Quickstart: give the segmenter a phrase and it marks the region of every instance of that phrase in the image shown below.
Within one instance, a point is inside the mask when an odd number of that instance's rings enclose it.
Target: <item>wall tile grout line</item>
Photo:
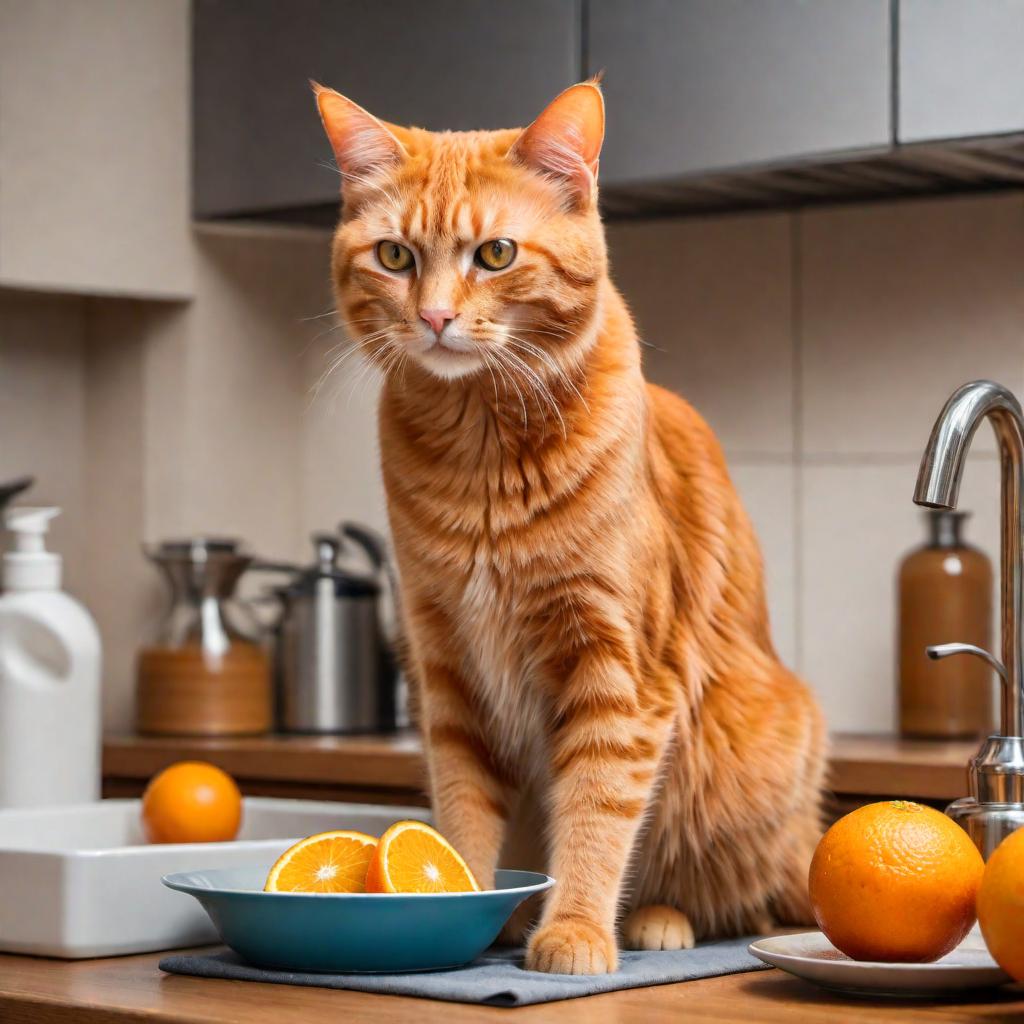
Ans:
[[[728,466],[779,466],[790,467],[797,461],[788,453],[768,452],[745,450],[737,450],[725,449]]]
[[[578,14],[577,21],[580,27],[578,38],[578,60],[580,72],[579,81],[587,80],[594,72],[590,72],[590,56],[589,33],[590,21],[589,0],[578,0]]]
[[[808,452],[801,455],[797,461],[804,467],[882,466],[909,466],[914,468],[915,472],[920,463],[923,446],[922,451],[884,452]],[[978,451],[968,453],[967,464],[978,463],[998,463],[998,453],[994,451]]]
[[[890,50],[889,72],[890,76],[890,135],[892,146],[896,145],[899,139],[900,131],[900,9],[899,0],[890,0],[889,6]]]
[[[790,325],[792,341],[792,407],[793,509],[794,611],[794,634],[796,671],[803,672],[804,654],[803,591],[804,587],[803,540],[803,420],[803,367],[802,276],[800,225],[800,213],[790,214]]]

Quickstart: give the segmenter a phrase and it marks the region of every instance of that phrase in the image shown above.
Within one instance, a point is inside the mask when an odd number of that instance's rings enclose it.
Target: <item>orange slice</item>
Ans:
[[[377,843],[375,838],[357,831],[340,830],[319,833],[302,840],[291,847],[275,862],[268,876],[264,892],[351,893],[364,892],[367,868]]]
[[[372,854],[366,877],[366,891],[380,893],[432,893],[481,891],[478,884],[467,864],[452,846],[434,829],[420,821],[409,820],[395,823],[383,834]]]

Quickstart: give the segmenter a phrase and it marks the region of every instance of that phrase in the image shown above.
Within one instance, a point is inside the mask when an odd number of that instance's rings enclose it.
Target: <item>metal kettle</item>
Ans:
[[[262,562],[257,568],[285,572],[292,578],[274,591],[282,606],[275,630],[275,671],[277,683],[279,729],[294,733],[351,734],[393,731],[396,727],[397,671],[385,623],[384,600],[391,587],[384,543],[374,532],[352,523],[343,523],[338,534],[316,533],[311,536],[317,558],[308,568]],[[362,553],[368,569],[362,572],[339,564],[341,553],[351,554],[353,547]]]

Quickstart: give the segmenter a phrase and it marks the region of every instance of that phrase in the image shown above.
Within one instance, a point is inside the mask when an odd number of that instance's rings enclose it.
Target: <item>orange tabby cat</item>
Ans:
[[[437,824],[489,887],[503,847],[510,867],[547,866],[558,881],[528,942],[527,966],[551,972],[598,973],[616,969],[619,908],[625,945],[636,948],[679,948],[699,937],[762,930],[770,921],[807,922],[806,871],[817,838],[824,741],[820,713],[805,686],[778,661],[770,640],[759,549],[712,432],[689,404],[643,380],[637,335],[627,307],[610,280],[595,188],[605,112],[596,82],[567,89],[525,130],[436,133],[387,125],[332,90],[316,86],[319,109],[343,176],[344,208],[332,251],[338,308],[351,335],[384,372],[379,424],[384,475],[407,635],[409,672],[416,682]],[[508,938],[523,938],[528,921],[520,917]]]

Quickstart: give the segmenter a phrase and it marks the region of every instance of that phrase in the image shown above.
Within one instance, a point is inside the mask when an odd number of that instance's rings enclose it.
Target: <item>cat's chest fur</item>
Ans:
[[[544,746],[548,713],[547,703],[531,661],[531,640],[522,620],[514,582],[486,555],[480,554],[474,563],[458,604],[458,636],[469,681],[486,711],[491,741],[510,760],[521,766],[533,763]]]
[[[551,717],[549,699],[539,662],[537,589],[560,573],[570,550],[576,563],[586,562],[588,546],[581,536],[591,530],[597,511],[582,503],[554,527],[548,517],[552,507],[565,502],[588,461],[550,442],[542,452],[499,432],[485,419],[453,431],[443,442],[436,430],[404,431],[403,436],[418,438],[405,449],[409,459],[400,467],[384,464],[392,514],[400,514],[404,553],[402,575],[430,603],[438,607],[453,634],[444,641],[477,699],[484,720],[478,724],[509,765],[519,767],[543,763]],[[402,421],[391,425],[385,417],[385,425],[397,433]]]

